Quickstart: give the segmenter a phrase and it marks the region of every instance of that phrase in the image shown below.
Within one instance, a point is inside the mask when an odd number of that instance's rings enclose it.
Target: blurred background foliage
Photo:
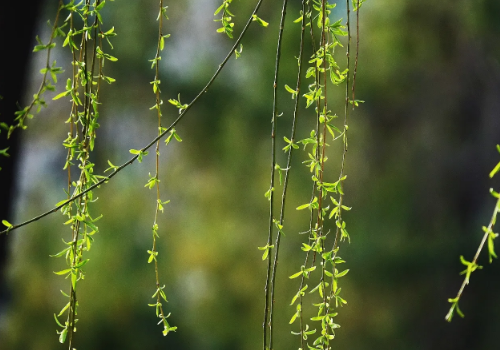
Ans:
[[[356,97],[367,101],[351,116],[345,202],[354,209],[345,215],[352,241],[340,250],[351,272],[341,283],[348,305],[341,310],[336,322],[341,323],[333,348],[342,349],[490,349],[498,347],[500,320],[500,263],[487,264],[486,254],[479,261],[487,266],[474,274],[460,305],[467,317],[446,323],[447,297],[454,297],[461,283],[459,255],[472,258],[495,204],[487,189],[500,186],[487,175],[499,159],[494,146],[500,142],[500,3],[495,0],[423,1],[369,0],[361,9],[359,66]],[[140,164],[134,164],[94,193],[100,199],[90,208],[94,216],[103,215],[79,293],[77,349],[255,349],[260,347],[266,265],[256,247],[266,245],[269,202],[263,196],[269,185],[273,66],[280,8],[274,1],[265,2],[258,16],[271,23],[268,29],[253,25],[244,41],[242,57],[232,60],[208,92],[176,128],[184,142],[162,147],[160,176],[163,198],[171,200],[160,220],[160,278],[166,286],[171,323],[180,329],[163,338],[152,308],[147,306],[155,289],[153,265],[147,264],[156,194],[143,187],[154,168],[154,156],[149,156]],[[118,79],[112,86],[103,86],[100,123],[94,161],[103,172],[109,160],[118,165],[130,158],[129,149],[143,147],[157,132],[150,81],[155,78],[148,61],[154,57],[157,34],[157,2],[140,0],[109,3],[105,8],[105,29],[115,25],[114,54],[120,61],[106,63],[107,75]],[[58,290],[67,290],[69,282],[51,272],[62,269],[65,261],[48,257],[61,250],[70,233],[59,213],[9,234],[8,305],[0,316],[0,350],[57,349],[58,345],[53,316],[66,302]],[[191,100],[211,76],[233,42],[215,30],[219,27],[212,15],[221,1],[211,0],[171,1],[164,33],[170,33],[161,62],[162,97],[165,101],[180,94],[183,104]],[[61,144],[68,132],[66,124],[70,103],[58,101],[42,111],[22,134],[16,189],[16,223],[46,210],[65,197],[64,149]],[[291,178],[277,288],[276,349],[299,348],[288,322],[295,309],[288,306],[299,283],[287,277],[301,268],[303,256],[299,246],[308,223],[308,212],[294,209],[309,200],[311,174],[300,164],[308,155],[297,151]],[[298,17],[300,1],[290,1],[280,83],[280,112],[277,141],[290,132],[291,112],[290,95],[281,87],[295,84],[299,26],[291,22]],[[254,6],[252,1],[233,1],[237,34]],[[44,54],[33,55],[27,100],[39,83]],[[336,180],[341,144],[331,146],[327,179]],[[50,34],[45,21],[56,13],[52,2],[39,15],[38,33],[45,38]],[[299,138],[307,137],[314,124],[310,109],[299,120]],[[329,89],[333,112],[342,114],[343,87]],[[178,113],[172,105],[164,104],[164,121],[172,121]],[[55,56],[60,66],[69,62],[68,52],[57,50]],[[332,16],[345,18],[345,3],[338,4]],[[61,76],[58,86],[62,91],[66,78]],[[284,166],[284,154],[277,161]]]

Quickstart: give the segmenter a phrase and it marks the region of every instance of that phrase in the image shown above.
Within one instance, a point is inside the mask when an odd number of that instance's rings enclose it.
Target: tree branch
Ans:
[[[215,80],[229,59],[237,48],[248,29],[253,19],[253,15],[256,15],[258,10],[264,0],[259,0],[254,9],[240,35],[214,74],[202,90],[198,94],[188,105],[171,125],[148,144],[140,150],[141,153],[147,150],[174,128],[203,94],[207,92],[209,88]],[[117,168],[108,176],[102,179],[82,192],[73,196],[54,208],[22,223],[10,226],[6,229],[0,232],[0,235],[5,234],[36,221],[57,211],[64,206],[70,203],[103,184],[107,183],[109,180],[126,167],[134,162],[139,157],[139,153]]]

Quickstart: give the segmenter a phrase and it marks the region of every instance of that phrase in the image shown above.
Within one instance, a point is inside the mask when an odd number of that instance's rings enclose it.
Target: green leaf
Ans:
[[[105,172],[109,171],[112,170],[110,171],[115,171],[115,170],[120,167],[116,166],[113,164],[108,160],[108,164],[110,167],[103,171]]]
[[[95,9],[96,11],[100,11],[105,5],[105,0],[103,0]]]
[[[163,331],[162,332],[162,333],[165,337],[170,331],[176,331],[177,327],[165,327]]]
[[[64,314],[64,313],[69,307],[70,306],[70,302],[68,302],[62,309],[58,315],[56,316],[59,317]],[[59,323],[58,320],[57,322]]]
[[[270,201],[271,199],[271,195],[274,190],[274,187],[265,192],[265,194],[264,194],[266,198]]]
[[[54,318],[56,322],[60,327],[64,327],[59,321],[57,318],[56,314],[54,312]]]
[[[465,316],[461,310],[460,309],[458,303],[456,305],[456,311],[458,315],[462,318],[466,317]]]
[[[319,321],[323,320],[325,316],[315,316],[317,317],[312,317],[311,320],[314,321]]]
[[[174,137],[178,142],[182,142],[182,140],[178,134],[176,133],[175,129],[172,129],[172,132]]]
[[[266,249],[263,254],[262,256],[262,260],[266,260],[267,257],[269,253],[269,249]]]
[[[59,252],[53,255],[48,255],[51,257],[61,257],[61,256],[66,254],[66,253],[72,248],[68,247]]]
[[[366,101],[360,100],[353,100],[355,101],[350,100],[349,103],[357,107],[358,107],[360,103],[364,103]]]
[[[57,100],[70,94],[72,92],[70,91],[63,91],[65,92],[60,93],[54,97],[53,96],[53,100]]]
[[[296,208],[296,210],[302,210],[310,207],[311,203],[306,203],[308,204],[304,204]]]
[[[179,142],[182,142],[182,140],[178,134],[177,135],[176,129],[172,129],[171,131],[170,129],[170,134],[165,140],[165,144],[168,145],[173,137],[174,138]]]
[[[8,228],[9,229],[10,229],[14,226],[6,220],[2,220],[2,224]]]
[[[240,43],[239,49],[235,49],[234,51],[235,55],[235,58],[238,59],[241,55],[243,49],[243,45],[241,44]]]
[[[60,333],[59,341],[60,343],[64,343],[66,339],[68,331],[67,328],[64,328]]]
[[[307,251],[306,252],[311,250],[312,248],[311,246],[305,243],[302,243],[303,247],[301,248],[303,251]]]
[[[114,36],[118,34],[114,33],[115,27],[114,29],[114,25],[112,28],[104,33],[102,34],[105,36]]]
[[[147,250],[147,251],[150,255],[148,259],[148,263],[151,263],[154,259],[155,261],[155,259],[158,254],[159,253],[155,251]]]
[[[144,187],[149,187],[149,189],[151,189],[159,182],[161,181],[159,180],[154,176],[152,177],[150,177],[150,178]]]
[[[269,23],[265,21],[260,18],[255,14],[252,15],[253,19],[251,20],[256,21],[261,25],[261,26],[266,27],[270,24]]]
[[[214,12],[214,16],[216,15],[225,7],[226,3],[224,2],[221,6],[217,8],[218,9]]]
[[[493,258],[497,258],[497,256],[494,250],[494,244],[493,240],[499,235],[493,233],[491,231],[488,237],[488,242],[489,262],[492,263]]]
[[[298,91],[296,90],[294,90],[286,84],[285,83],[285,88],[288,92],[292,94],[292,99],[294,99],[298,93]]]
[[[262,260],[266,260],[266,259],[268,256],[270,249],[274,248],[274,245],[267,245],[263,247],[258,247],[259,250],[264,250],[263,257],[262,255]]]
[[[188,105],[189,104],[182,104],[180,101],[180,94],[178,94],[178,99],[170,99],[168,100],[169,102],[170,103],[178,108],[179,108],[179,114],[181,114],[183,110],[187,109]]]
[[[138,156],[137,158],[139,162],[143,162],[142,161],[143,156],[145,156],[149,153],[147,151],[143,151],[134,149],[130,149],[129,151],[130,153]]]
[[[56,272],[54,272],[55,274],[60,275],[64,275],[69,273],[73,270],[70,268],[68,269],[63,270]]]
[[[115,57],[108,54],[104,54],[104,57],[109,60],[112,61],[116,61],[119,59]]]
[[[349,269],[347,269],[339,273],[335,274],[335,277],[338,278],[345,276],[349,271]]]
[[[490,173],[489,176],[491,179],[496,173],[500,171],[500,161]]]
[[[492,195],[494,197],[498,199],[500,199],[500,193],[497,192],[492,189],[494,188],[490,188],[490,192]]]

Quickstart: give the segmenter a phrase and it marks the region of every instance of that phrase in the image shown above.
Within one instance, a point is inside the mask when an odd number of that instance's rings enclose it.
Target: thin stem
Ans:
[[[237,40],[226,56],[220,64],[216,71],[205,86],[191,102],[187,106],[172,124],[139,151],[143,152],[147,150],[158,141],[164,137],[168,133],[179,123],[191,108],[199,99],[203,94],[207,92],[209,88],[218,76],[240,43],[243,37],[246,33],[251,23],[252,23],[253,15],[256,14],[261,5],[264,0],[259,0],[256,6]],[[10,232],[40,219],[58,211],[58,210],[96,188],[106,183],[118,173],[126,167],[133,163],[139,156],[138,153],[120,166],[119,166],[109,175],[103,178],[99,181],[82,192],[74,195],[69,199],[54,208],[28,220],[19,224],[13,225],[6,229],[0,231],[0,235]]]
[[[52,48],[51,46],[55,37],[55,33],[58,26],[57,24],[59,19],[59,17],[63,4],[63,0],[59,0],[58,7],[55,18],[51,33],[50,39],[48,44],[46,60],[45,66],[46,70],[43,75],[42,81],[40,85],[38,90],[34,96],[37,96],[31,102],[28,107],[24,109],[22,114],[16,119],[19,120],[17,125],[10,129],[8,133],[9,138],[14,129],[20,127],[24,126],[24,121],[37,101],[38,101],[38,98],[45,90],[47,79],[47,75],[49,71],[50,67],[50,56]]]
[[[321,169],[319,175],[318,205],[317,228],[320,235],[323,235],[322,202],[323,197],[321,187],[323,180],[324,165],[325,161],[326,141],[326,117],[328,113],[327,83],[327,61],[326,57],[327,47],[326,17],[326,0],[322,0],[322,26],[321,45],[323,49],[323,75],[324,83],[323,81],[324,97],[323,110],[325,114],[324,117],[325,118],[322,132],[322,141],[319,137],[319,129],[317,134],[318,146],[318,150],[321,144],[321,150],[320,165]],[[318,108],[318,129],[319,127],[319,117],[321,114],[320,108]]]
[[[332,264],[332,283],[330,293],[330,303],[324,313],[329,314],[331,307],[332,298],[335,292],[333,288],[334,283],[336,266],[335,261],[335,252],[340,240],[339,238],[340,228],[338,224],[342,225],[342,207],[344,190],[339,190],[338,213],[337,219],[338,223],[336,228],[335,237],[332,249],[333,254],[331,258]],[[349,103],[349,73],[347,73],[346,80],[345,115],[344,113],[343,148],[341,167],[339,178],[339,185],[341,189],[343,187],[343,183],[341,179],[344,177],[345,162],[347,151],[347,143],[348,115],[349,111],[348,107]],[[351,38],[350,25],[350,9],[349,0],[346,0],[347,20],[347,46],[346,51],[347,67],[349,70],[350,64],[350,42]]]
[[[327,47],[326,9],[327,0],[323,0],[321,9],[322,13],[322,26],[321,45],[323,48],[323,63],[324,95],[324,106],[323,104],[324,118],[322,136],[320,167],[321,168],[319,176],[318,197],[317,222],[317,228],[320,239],[321,247],[321,250],[324,251],[324,239],[320,238],[324,235],[323,228],[323,190],[322,188],[325,158],[326,144],[326,129],[328,110],[327,83],[327,61],[326,57]],[[320,283],[323,284],[325,279],[325,259],[322,254],[321,259],[322,259],[321,268],[321,278]],[[327,349],[327,338],[325,338],[323,345],[323,349]],[[326,293],[323,292],[323,302],[326,307]],[[326,332],[326,326],[322,325],[322,332]],[[320,143],[318,143],[318,150],[320,146]],[[325,312],[325,317],[327,314],[326,309]]]
[[[354,110],[355,104],[354,105],[355,98],[355,88],[357,69],[358,64],[359,46],[359,22],[360,0],[357,0],[356,15],[356,51],[354,68],[353,72],[352,93],[352,107]]]
[[[303,60],[305,26],[306,12],[306,0],[302,0],[302,9],[301,34],[298,64],[297,80],[296,87],[296,97],[294,108],[292,127],[291,135],[290,139],[293,145],[295,136],[296,126],[300,96],[300,90]],[[284,221],[284,217],[285,201],[289,176],[289,172],[291,168],[291,163],[293,147],[290,147],[288,157],[282,195],[282,200],[280,218],[280,225],[283,225]],[[273,269],[273,286],[274,284],[274,278],[276,274],[277,262],[281,232],[278,231],[276,243],[276,251]],[[303,331],[302,322],[302,311],[300,314],[300,331],[302,348],[304,349]],[[302,290],[302,284],[300,288]]]
[[[500,198],[498,198],[491,218],[488,226],[477,250],[473,259],[471,263],[473,266],[477,265],[477,261],[482,250],[485,244],[488,237],[493,231],[497,216],[500,211]],[[466,276],[455,298],[456,303],[458,303],[466,285],[469,283],[469,277],[466,273]],[[451,321],[452,312],[449,312],[446,318],[449,321]]]
[[[157,243],[158,215],[160,210],[161,202],[159,180],[160,147],[160,140],[158,140],[156,144],[156,161],[155,168],[156,190],[156,204],[153,227],[153,240],[152,253],[156,255],[157,249]],[[160,292],[161,286],[160,288],[159,271],[157,257],[155,256],[153,260],[154,262],[155,279],[156,289],[156,312],[158,317],[160,317],[164,324],[165,329],[163,334],[166,335],[169,330],[169,326],[166,322],[166,318],[164,313],[162,301],[162,292]],[[160,81],[159,68],[159,64],[161,48],[163,21],[163,0],[160,0],[159,5],[159,13],[158,38],[157,49],[154,61],[155,63],[155,81]],[[161,110],[161,105],[160,90],[158,86],[155,93],[158,125],[158,134],[161,134],[162,125],[161,120],[162,115]]]
[[[339,176],[339,186],[343,187],[343,181],[340,180],[344,177],[345,166],[345,162],[347,151],[348,144],[347,139],[348,121],[349,107],[349,72],[346,78],[346,89],[345,108],[344,119],[343,140],[343,144],[344,144],[342,156],[341,168]],[[347,10],[347,54],[346,52],[347,60],[347,68],[349,68],[350,62],[350,38],[351,40],[350,31],[350,23],[349,19],[350,15],[349,0],[346,0]],[[343,195],[343,191],[340,191],[339,200],[338,221],[342,224],[342,213]],[[334,250],[338,246],[340,229],[337,225],[335,237],[335,241],[332,250]]]
[[[68,150],[65,167],[67,167],[68,179],[68,183],[67,194],[69,200],[71,197],[70,193],[71,191],[71,161],[73,158],[73,148],[68,148]],[[70,114],[70,118],[69,122],[70,126],[70,138],[73,139],[75,134],[74,129],[76,129],[75,121],[73,117],[75,105],[73,101],[72,108]],[[76,59],[75,51],[72,45],[70,45],[72,56],[72,62],[75,63]],[[70,28],[73,29],[73,11],[71,11],[69,15],[70,24]],[[76,65],[72,63],[72,76],[74,81],[76,74]],[[71,207],[70,210],[71,212]]]
[[[321,98],[316,98],[316,119],[315,134],[316,138],[315,155],[315,162],[319,163],[320,159],[319,155],[320,147],[320,120],[321,102]],[[312,15],[312,9],[310,4],[309,6],[309,11],[311,14],[309,23],[311,39],[312,47],[315,56],[317,54],[316,44],[314,34],[314,27]],[[320,76],[319,67],[314,63],[315,75],[315,91],[318,91],[320,88]],[[311,203],[314,198],[316,193],[317,185],[317,181],[314,179],[312,187],[312,194]],[[314,210],[311,210],[310,235],[313,238],[313,231],[312,224],[314,216]],[[315,263],[316,255],[316,250],[313,254],[313,258],[312,265],[316,264]],[[317,176],[317,169],[315,164],[314,171]],[[319,44],[321,47],[321,40]]]
[[[305,22],[305,10],[306,0],[303,0],[302,5],[302,13],[303,15],[301,23],[301,33],[299,53],[297,78],[296,83],[296,95],[293,114],[292,128],[291,132],[290,141],[291,143],[288,152],[288,156],[283,186],[279,224],[281,228],[284,223],[286,197],[288,185],[291,166],[292,156],[294,148],[293,146],[295,138],[299,104],[300,100],[300,90],[302,71],[304,44]],[[276,279],[281,233],[281,229],[279,229],[276,237],[274,261],[272,269],[271,290],[270,328],[272,332],[272,328],[274,305],[275,279]],[[286,0],[284,6],[281,31],[283,30],[284,18],[286,10]],[[270,349],[272,349],[272,333],[270,334]]]
[[[79,262],[80,255],[78,251],[78,244],[80,225],[80,221],[78,220],[72,224],[72,253],[70,291],[70,305],[68,313],[68,332],[69,338],[68,345],[68,349],[72,350],[73,346],[77,309],[77,303],[76,284],[79,278],[80,271],[76,267]],[[85,175],[85,166],[89,157],[88,143],[86,142],[88,130],[87,126],[90,122],[90,104],[87,96],[84,100],[83,112],[85,120],[82,132],[82,137],[80,141],[83,142],[83,151],[80,157],[81,162],[80,183],[77,187],[85,188],[87,183],[87,179]],[[86,32],[83,31],[80,48],[80,61],[83,61],[84,71],[85,77],[87,77],[87,45],[88,37]],[[82,196],[79,200],[77,207],[77,215],[85,215],[87,200],[87,196]],[[83,28],[87,27],[88,15],[88,10],[91,1],[87,0],[85,6],[87,10],[83,20]],[[87,82],[83,89],[91,89],[91,82]],[[90,91],[86,91],[86,95],[90,95]]]
[[[83,87],[85,94],[83,109],[83,117],[84,119],[80,142],[81,142],[82,153],[79,157],[81,162],[81,170],[78,188],[86,188],[88,181],[84,171],[89,160],[90,146],[92,135],[89,135],[89,125],[91,124],[92,112],[91,113],[92,103],[91,99],[98,97],[92,97],[93,81],[93,73],[95,66],[96,56],[97,34],[98,20],[96,15],[92,27],[94,27],[94,45],[91,58],[90,71],[90,75],[87,70],[89,57],[87,53],[89,37],[88,31],[83,31],[80,48],[80,62],[83,62],[84,72],[86,83]],[[75,282],[71,281],[70,298],[70,306],[68,318],[69,336],[69,350],[73,349],[72,345],[74,337],[77,309],[77,304],[76,285],[82,274],[79,268],[75,267],[82,261],[83,245],[78,246],[81,222],[78,219],[73,226],[72,239],[73,260],[70,267],[77,270],[70,273],[75,274]],[[88,215],[88,194],[79,198],[79,203],[77,206],[77,215],[84,216]],[[90,6],[90,0],[86,0],[83,27],[87,29],[88,15]],[[86,225],[84,223],[83,238],[85,238],[87,231]],[[95,6],[99,6],[100,0],[96,0]]]
[[[271,137],[272,141],[271,183],[270,188],[270,210],[269,225],[268,246],[270,246],[272,242],[272,237],[274,221],[273,207],[274,201],[274,191],[276,156],[276,130],[277,108],[277,91],[281,53],[281,46],[283,33],[285,24],[286,10],[288,0],[284,0],[282,9],[276,53],[274,81],[273,88],[273,104],[272,127]],[[271,260],[269,256],[268,263],[265,290],[265,308],[263,328],[263,349],[266,350],[267,328],[269,326],[269,349],[273,350],[273,319],[274,297],[274,281],[275,277],[273,273],[271,278]],[[278,246],[276,246],[274,267],[277,264]],[[280,232],[278,230],[277,239],[278,239],[277,244],[279,244],[279,236]],[[271,298],[269,301],[269,293],[271,293]],[[269,319],[269,324],[267,325],[268,317]]]

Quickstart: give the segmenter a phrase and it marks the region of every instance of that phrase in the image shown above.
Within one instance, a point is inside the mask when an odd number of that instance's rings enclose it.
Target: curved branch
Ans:
[[[140,153],[131,158],[126,162],[117,168],[108,176],[102,179],[82,192],[73,196],[61,204],[50,210],[22,223],[10,226],[6,229],[0,232],[0,234],[6,234],[21,227],[25,226],[31,223],[49,215],[57,211],[66,205],[72,202],[101,185],[106,183],[113,177],[123,169],[134,162],[138,158],[140,154],[147,150],[174,128],[204,93],[206,93],[221,71],[240,43],[243,37],[246,33],[253,19],[253,15],[256,15],[258,10],[264,0],[259,0],[240,35],[216,71],[205,86],[191,102],[187,106],[174,122],[169,127],[156,137],[148,144],[140,150]]]

